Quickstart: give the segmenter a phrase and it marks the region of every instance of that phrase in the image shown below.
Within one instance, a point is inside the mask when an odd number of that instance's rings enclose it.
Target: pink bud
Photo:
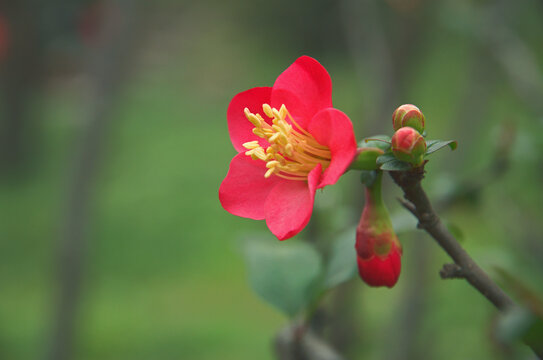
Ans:
[[[382,286],[386,286],[390,288],[394,286],[398,280],[401,270],[401,248],[396,247],[396,246],[393,242],[391,249],[386,256],[381,256],[375,255],[365,260],[358,256],[357,259],[359,274],[360,276],[368,285],[376,287]]]
[[[426,142],[420,133],[411,127],[403,127],[396,131],[391,140],[391,145],[394,156],[398,159],[412,164],[418,166],[422,164],[424,155],[426,151]]]
[[[412,127],[420,133],[424,132],[425,124],[425,118],[422,112],[415,105],[409,104],[404,104],[397,108],[394,112],[392,116],[394,130],[398,130],[404,127]]]

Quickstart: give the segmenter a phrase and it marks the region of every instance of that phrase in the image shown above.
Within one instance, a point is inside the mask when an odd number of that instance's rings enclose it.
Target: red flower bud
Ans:
[[[394,156],[398,159],[418,166],[423,163],[423,158],[427,148],[426,143],[421,134],[411,127],[402,127],[393,136],[391,140],[391,145]]]
[[[381,198],[381,181],[382,173],[379,174],[373,185],[366,188],[366,203],[356,233],[356,247],[359,273],[361,279],[371,286],[382,286],[393,287],[396,283],[400,274],[402,249],[397,237],[393,230],[387,210]]]
[[[364,260],[360,257],[357,258],[359,273],[360,277],[369,285],[374,287],[385,286],[390,288],[395,285],[399,277],[401,269],[401,257],[402,251],[393,244],[390,251],[387,256],[383,257],[377,256],[373,256],[368,260]]]
[[[420,133],[424,132],[425,124],[425,118],[422,112],[415,105],[409,104],[404,104],[397,108],[394,112],[392,116],[393,123],[393,127],[396,131],[404,127],[411,127],[415,129]]]

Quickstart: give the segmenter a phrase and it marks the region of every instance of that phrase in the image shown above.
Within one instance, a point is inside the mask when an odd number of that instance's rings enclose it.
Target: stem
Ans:
[[[422,166],[406,172],[390,172],[391,177],[393,178],[397,185],[401,187],[404,193],[404,198],[409,201],[403,205],[414,214],[419,221],[419,227],[423,229],[430,234],[454,261],[457,267],[454,267],[454,277],[463,277],[478,291],[500,310],[504,311],[515,305],[511,298],[491,280],[489,276],[482,270],[462,247],[441,221],[438,215],[434,210],[428,198],[421,185],[421,181],[424,176],[424,167]],[[442,277],[448,278],[448,271],[442,271]]]

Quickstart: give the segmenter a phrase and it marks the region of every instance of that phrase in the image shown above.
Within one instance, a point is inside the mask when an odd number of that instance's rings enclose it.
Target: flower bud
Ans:
[[[381,198],[381,180],[382,174],[380,171],[378,177],[371,187],[366,187],[366,203],[356,233],[356,245],[358,268],[361,279],[371,286],[377,287],[382,286],[393,287],[396,283],[399,277],[401,268],[401,259],[402,249],[397,237],[393,230],[387,210]]]
[[[422,164],[424,159],[423,158],[427,148],[425,140],[416,130],[410,127],[400,128],[392,137],[391,142],[392,152],[397,159],[410,163],[417,166]]]
[[[412,127],[420,133],[424,132],[425,124],[425,118],[422,112],[415,105],[409,104],[404,104],[397,108],[393,113],[392,117],[393,123],[393,127],[396,131],[404,127]]]

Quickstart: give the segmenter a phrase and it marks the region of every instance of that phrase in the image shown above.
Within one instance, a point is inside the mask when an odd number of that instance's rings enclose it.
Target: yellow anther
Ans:
[[[264,176],[265,178],[269,178],[274,172],[275,170],[274,168],[270,168],[272,169],[267,170]]]
[[[278,125],[272,125],[272,129],[278,132],[282,132],[284,130]]]
[[[249,141],[251,142],[247,142],[242,145],[244,147],[247,149],[254,149],[260,147],[258,141]]]
[[[248,150],[244,153],[253,159],[265,161],[268,169],[265,174],[266,179],[273,174],[288,180],[305,180],[312,169],[320,163],[325,170],[329,165],[331,157],[329,148],[318,143],[309,132],[298,125],[289,113],[285,105],[281,106],[279,110],[273,108],[268,104],[263,104],[262,108],[265,115],[271,119],[271,123],[265,121],[261,115],[251,113],[248,108],[244,109],[245,117],[256,127],[252,130],[255,135],[268,141],[270,145],[265,148],[261,147],[258,141],[253,140],[242,144]]]
[[[285,105],[283,103],[279,111],[280,117],[281,119],[285,119],[286,116],[288,112]]]
[[[255,154],[260,158],[264,160],[266,158],[266,154],[263,148],[261,147],[254,149]]]
[[[284,157],[279,154],[275,154],[275,159],[281,163],[282,164],[284,164],[286,161]]]
[[[282,134],[278,132],[277,132],[275,133],[270,137],[269,137],[268,141],[271,142],[275,142],[275,140]]]
[[[273,114],[276,119],[280,119],[282,120],[283,118],[283,116],[282,118],[278,110],[274,108],[272,110]]]
[[[274,160],[272,161],[268,161],[268,164],[267,162],[266,166],[268,169],[276,167],[278,165],[280,165],[279,161]]]
[[[262,123],[260,119],[258,119],[258,117],[253,114],[249,113],[248,116],[246,113],[246,117],[256,128],[260,128]],[[247,108],[246,110],[248,110]]]
[[[262,104],[264,105],[262,107],[264,112],[269,118],[273,118],[273,114],[271,106],[268,104]]]
[[[294,151],[292,144],[291,145],[290,143],[285,146],[285,151],[287,156],[292,156],[293,154],[293,149]]]
[[[260,124],[261,126],[265,124],[266,124],[266,122],[263,117],[259,114],[254,115],[257,117],[260,122]]]

